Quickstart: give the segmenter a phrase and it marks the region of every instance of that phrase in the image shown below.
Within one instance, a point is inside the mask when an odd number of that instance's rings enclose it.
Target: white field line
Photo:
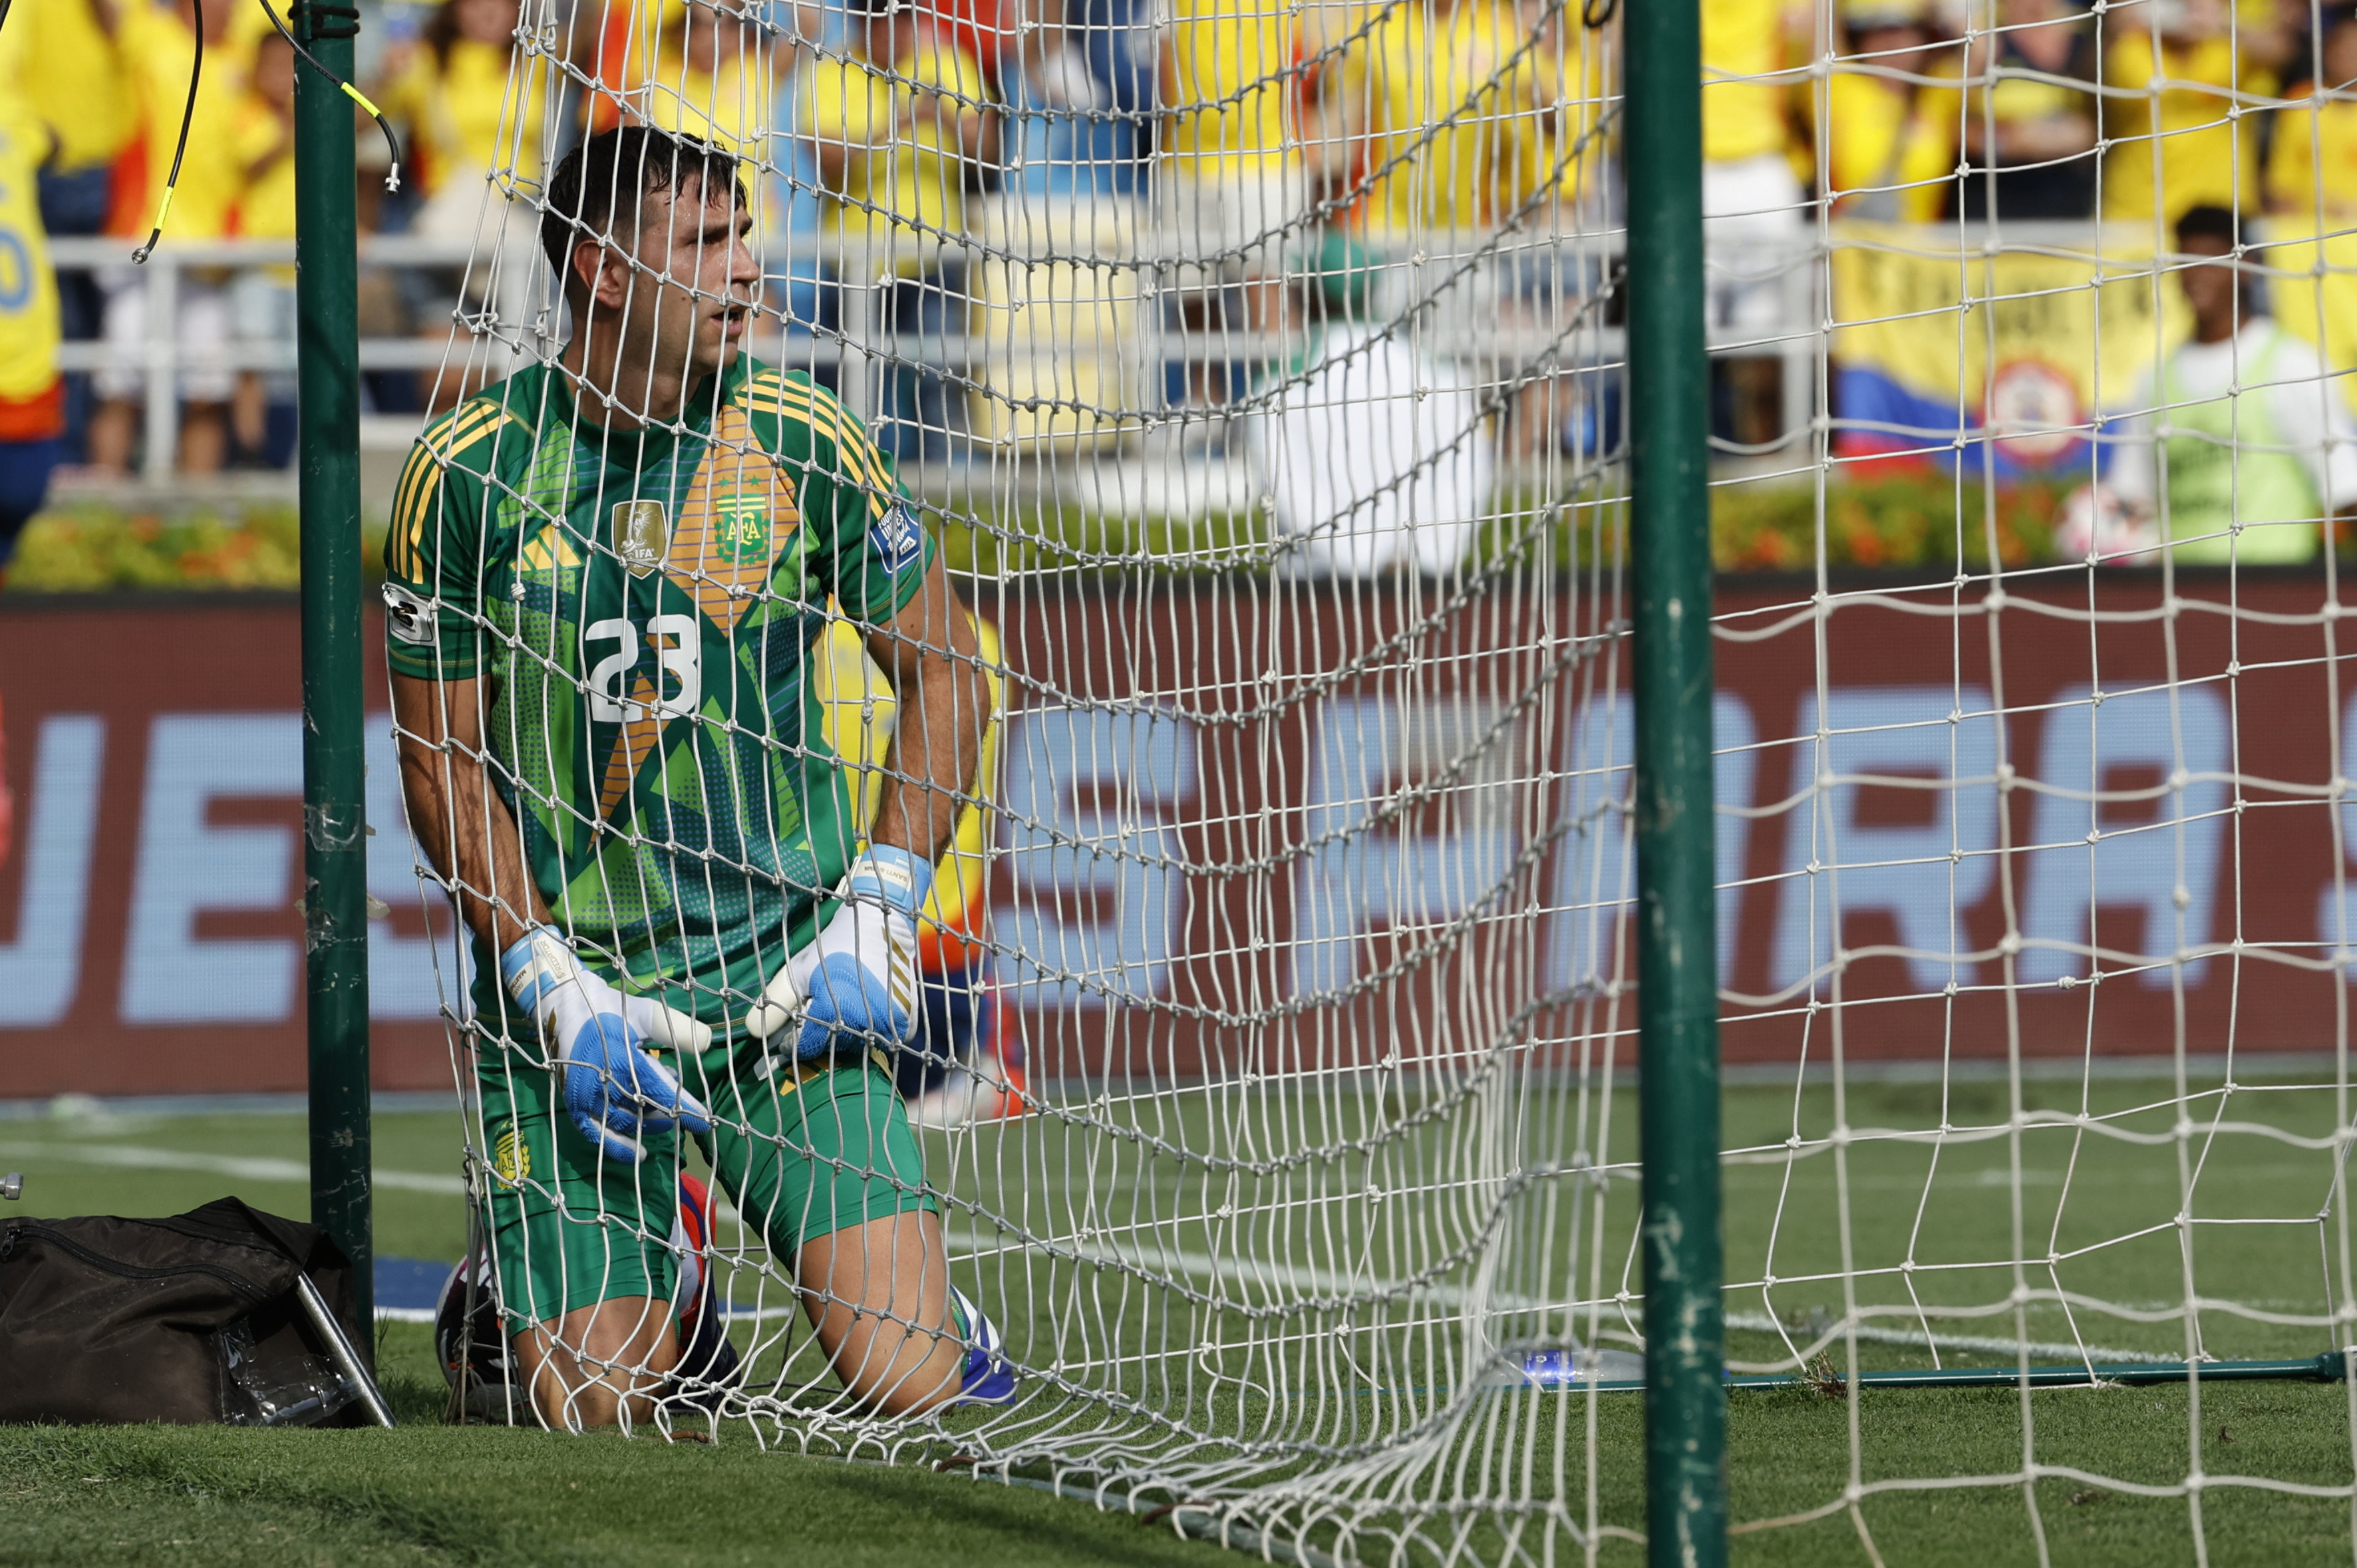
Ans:
[[[1327,1270],[1157,1247],[1133,1251],[1090,1241],[1071,1247],[1083,1257],[1150,1272],[1158,1269],[1234,1283],[1289,1288],[1315,1294],[1406,1295],[1442,1305],[1466,1306],[1473,1295],[1459,1286],[1434,1283],[1408,1290],[1399,1283]],[[264,1157],[220,1155],[143,1145],[113,1144],[36,1144],[9,1142],[11,1154],[118,1168],[199,1171],[257,1181],[306,1185],[310,1171],[304,1162]],[[2161,1363],[2178,1359],[2150,1352],[1979,1336],[1928,1336],[1918,1331],[1862,1326],[1856,1330],[1858,1339],[1921,1348],[2053,1357],[2068,1360]],[[378,1187],[454,1196],[464,1195],[464,1184],[457,1176],[378,1169],[371,1177]],[[763,1322],[801,1312],[795,1305],[727,1310],[729,1319]],[[1530,1311],[1546,1305],[1534,1298],[1494,1292],[1487,1303],[1500,1311]],[[1764,1314],[1728,1314],[1727,1327],[1774,1333],[1780,1326]],[[434,1314],[428,1309],[378,1308],[379,1320],[431,1323]],[[967,1254],[1003,1249],[969,1233],[954,1238]]]
[[[194,1171],[231,1176],[246,1180],[308,1185],[310,1169],[306,1162],[273,1158],[221,1155],[141,1145],[113,1144],[36,1144],[9,1141],[4,1145],[11,1156],[48,1159],[120,1168]],[[460,1176],[378,1168],[372,1174],[372,1184],[378,1187],[447,1195],[463,1195],[464,1185]]]
[[[2068,1362],[2167,1364],[2180,1361],[2182,1358],[2146,1351],[2056,1342],[2025,1341],[2007,1337],[1943,1334],[1934,1337],[1919,1331],[1863,1325],[1853,1330],[1858,1339],[1948,1351],[1962,1350],[2053,1358]],[[1825,1331],[1794,1329],[1762,1313],[1728,1313],[1724,1320],[1728,1328],[1790,1336],[1797,1343],[1806,1347]],[[1833,1337],[1837,1341],[1844,1336],[1837,1330]]]

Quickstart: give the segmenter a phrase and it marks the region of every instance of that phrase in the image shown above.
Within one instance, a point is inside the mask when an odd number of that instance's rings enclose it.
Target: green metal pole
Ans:
[[[356,287],[356,170],[352,106],[335,82],[297,63],[296,98],[302,671],[304,698],[307,969],[312,1221],[331,1235],[353,1264],[362,1354],[373,1356],[372,1219],[368,1004]],[[294,26],[322,66],[348,81],[352,70],[351,22],[300,6]]]
[[[1707,386],[1704,316],[1700,17],[1699,0],[1648,0],[1626,7],[1627,310],[1631,481],[1630,561],[1633,600],[1640,1062],[1649,1562],[1657,1568],[1718,1568],[1727,1556],[1714,863]]]

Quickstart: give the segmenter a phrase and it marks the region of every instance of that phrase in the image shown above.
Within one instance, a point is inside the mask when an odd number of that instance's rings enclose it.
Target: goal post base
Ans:
[[[1852,1377],[1842,1372],[1822,1375],[1806,1372],[1727,1376],[1724,1385],[1732,1391],[1856,1384],[1874,1388],[1972,1388],[2146,1386],[2200,1381],[2301,1380],[2329,1382],[2345,1380],[2350,1356],[2341,1352],[2326,1352],[2311,1358],[2182,1362],[2073,1363],[2013,1368],[1943,1368],[1864,1370]],[[1598,1391],[1640,1391],[1645,1385],[1641,1379],[1599,1380],[1588,1385]]]

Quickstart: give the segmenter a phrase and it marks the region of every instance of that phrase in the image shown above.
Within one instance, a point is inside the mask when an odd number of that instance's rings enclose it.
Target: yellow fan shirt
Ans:
[[[834,221],[845,241],[894,245],[895,266],[905,275],[919,268],[918,247],[962,236],[964,174],[953,121],[962,105],[979,105],[987,91],[979,67],[968,55],[938,38],[916,49],[896,79],[892,73],[856,59],[823,59],[813,67],[803,101],[806,129],[825,147],[848,151],[842,188],[831,193]]]
[[[2137,30],[2116,38],[2105,53],[2106,87],[2127,91],[2106,99],[2104,134],[2116,139],[2103,170],[2103,209],[2106,218],[2147,219],[2157,216],[2170,223],[2193,206],[2205,204],[2253,211],[2259,204],[2256,119],[2237,125],[2228,118],[2236,84],[2235,54],[2226,37],[2178,45]]]
[[[296,236],[295,149],[291,139],[282,140],[281,125],[274,112],[260,97],[250,94],[242,106],[236,159],[249,173],[239,205],[237,229],[242,237],[286,241]],[[290,285],[296,280],[293,265],[279,264],[267,269],[274,281]]]
[[[2304,98],[2276,113],[2266,182],[2268,209],[2279,216],[2275,232],[2287,240],[2314,234],[2319,219],[2326,232],[2357,228],[2357,102],[2346,99],[2325,101]]]
[[[500,47],[463,38],[453,41],[445,62],[429,48],[420,47],[383,103],[389,116],[407,126],[420,195],[430,199],[455,177],[477,177],[492,168],[511,168],[519,181],[539,180],[545,91],[536,61],[532,81],[518,84],[512,113],[509,97],[510,51]]]
[[[1787,88],[1781,81],[1756,80],[1781,70],[1784,64],[1783,12],[1779,0],[1702,0],[1704,156],[1710,162],[1734,162],[1788,150],[1789,128],[1785,109]]]
[[[1958,145],[1957,93],[1953,90],[1918,87],[1910,95],[1907,84],[1874,75],[1836,70],[1826,84],[1827,128],[1821,140],[1828,160],[1835,215],[1885,221],[1928,222],[1943,217],[1954,182]]]
[[[109,165],[131,141],[140,126],[140,101],[112,41],[99,24],[91,0],[20,0],[11,10],[6,30],[23,33],[27,58],[39,60],[39,70],[25,72],[19,83],[27,104],[54,137],[56,166],[69,172]]]
[[[1513,7],[1498,0],[1460,0],[1429,15],[1422,5],[1399,5],[1383,14],[1369,38],[1372,77],[1363,89],[1375,132],[1369,145],[1367,223],[1374,231],[1469,229],[1494,223],[1518,209],[1543,182],[1570,183],[1553,169],[1556,152],[1549,123],[1563,70],[1552,49],[1526,46],[1527,33]]]
[[[167,234],[185,240],[220,238],[229,231],[242,188],[242,172],[236,159],[221,154],[236,144],[253,59],[253,32],[233,27],[226,39],[208,44],[188,136],[188,149],[167,223]],[[143,130],[146,214],[154,214],[171,170],[196,45],[195,37],[176,13],[139,0],[124,0],[115,41],[125,71],[145,110]]]
[[[1288,105],[1300,89],[1300,77],[1293,71],[1299,36],[1296,9],[1286,0],[1171,0],[1168,13],[1170,68],[1163,87],[1162,106],[1169,116],[1161,144],[1173,166],[1198,179],[1216,180],[1224,166],[1273,173],[1282,165],[1288,138]]]
[[[643,92],[644,115],[655,126],[707,140],[740,156],[763,156],[773,96],[770,75],[752,51],[740,51],[710,71],[692,70],[678,54],[666,51]]]
[[[59,299],[38,210],[36,174],[48,141],[44,128],[23,97],[0,81],[0,406],[51,399],[58,383],[57,352],[59,337]],[[8,434],[15,411],[0,407],[0,440],[54,434],[54,429],[31,429],[29,424],[54,421],[55,409],[26,411],[28,427],[18,434]]]

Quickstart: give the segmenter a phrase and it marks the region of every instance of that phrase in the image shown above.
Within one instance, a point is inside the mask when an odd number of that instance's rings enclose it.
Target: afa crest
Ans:
[[[715,541],[719,555],[732,564],[743,565],[766,559],[771,549],[770,498],[766,488],[715,496],[711,501],[715,516]]]

